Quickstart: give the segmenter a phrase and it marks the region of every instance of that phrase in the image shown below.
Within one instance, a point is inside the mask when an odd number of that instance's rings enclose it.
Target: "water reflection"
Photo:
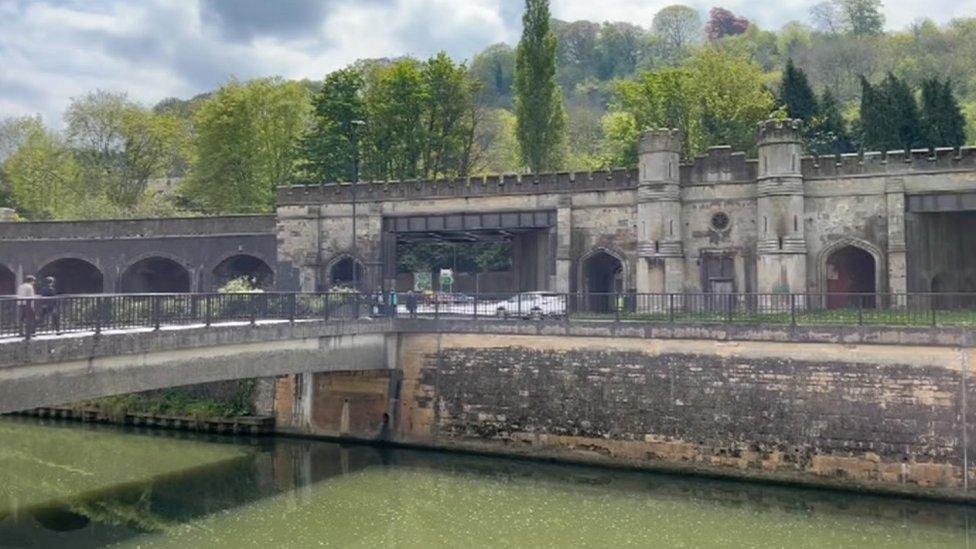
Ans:
[[[75,493],[71,496],[0,508],[0,547],[98,547],[112,544],[178,546],[299,546],[310,540],[323,540],[328,545],[435,547],[494,545],[529,546],[588,545],[607,541],[628,546],[667,541],[667,545],[838,546],[856,543],[861,546],[964,546],[969,542],[968,523],[976,524],[971,507],[690,478],[533,463],[502,459],[286,439],[246,439],[142,432],[74,425],[66,428],[84,435],[77,444],[107,445],[106,436],[124,459],[176,442],[197,446],[208,461],[134,480]],[[19,437],[50,437],[52,426],[20,423]],[[33,484],[46,494],[55,478],[22,478],[21,487]],[[101,463],[110,470],[127,468],[132,463]],[[4,440],[5,447],[16,447],[16,441]],[[38,447],[33,440],[24,447]]]

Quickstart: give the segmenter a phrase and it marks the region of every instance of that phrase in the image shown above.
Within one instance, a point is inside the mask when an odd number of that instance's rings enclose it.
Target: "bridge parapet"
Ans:
[[[176,237],[183,236],[209,236],[247,234],[275,234],[275,217],[271,215],[238,215],[234,216],[142,219],[72,221],[0,222],[0,240],[108,240],[122,238]]]
[[[564,193],[609,190],[636,189],[638,179],[637,170],[627,169],[615,169],[595,172],[567,172],[520,175],[516,174],[496,175],[477,178],[466,178],[439,180],[412,180],[392,182],[367,182],[357,184],[356,197],[360,201],[406,200],[424,198],[438,198],[550,193]],[[352,185],[348,183],[330,183],[321,185],[288,186],[278,188],[278,205],[319,204],[352,201]]]

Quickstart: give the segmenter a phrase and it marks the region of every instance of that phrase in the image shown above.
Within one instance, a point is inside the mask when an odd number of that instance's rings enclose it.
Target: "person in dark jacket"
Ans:
[[[41,308],[40,323],[45,327],[49,325],[55,329],[56,333],[60,334],[60,317],[59,304],[55,298],[58,294],[55,285],[56,281],[54,277],[49,276],[44,279],[44,285],[39,292],[41,297],[47,298],[41,301]]]
[[[409,313],[410,318],[416,318],[417,314],[418,300],[416,294],[412,290],[407,293],[406,299],[406,306]]]

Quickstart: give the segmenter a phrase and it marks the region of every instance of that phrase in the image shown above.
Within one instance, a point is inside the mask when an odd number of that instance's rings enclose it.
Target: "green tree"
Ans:
[[[860,117],[862,144],[867,150],[885,151],[910,149],[922,141],[918,106],[912,91],[906,83],[889,72],[882,82],[875,87],[862,77],[862,95]]]
[[[561,90],[556,84],[556,39],[550,28],[550,17],[548,0],[526,0],[526,8],[523,18],[523,34],[517,49],[515,88],[516,94],[515,109],[517,120],[517,133],[522,163],[533,172],[556,169],[561,166],[566,122]]]
[[[610,166],[634,166],[637,159],[637,142],[642,131],[662,127],[679,129],[684,137],[683,152],[687,158],[692,158],[703,149],[703,138],[701,123],[701,106],[695,81],[696,73],[689,69],[668,69],[660,71],[644,71],[633,81],[623,81],[618,83],[612,108],[614,112],[604,120],[604,132],[607,136]]]
[[[775,106],[772,94],[762,85],[762,70],[748,59],[717,48],[702,48],[686,68],[643,72],[634,80],[617,84],[611,115],[604,120],[604,130],[608,138],[607,153],[610,164],[633,166],[636,162],[636,145],[640,132],[650,129],[665,127],[680,129],[684,137],[683,152],[685,158],[693,158],[712,145],[730,145],[737,150],[755,151],[756,125],[769,116]]]
[[[699,51],[690,63],[694,76],[694,93],[700,108],[700,123],[703,143],[707,146],[718,145],[730,145],[736,150],[751,152],[755,151],[757,125],[769,116],[775,105],[774,97],[763,84],[763,73],[760,67],[752,60],[714,48],[706,47]]]
[[[322,87],[313,99],[313,114],[309,130],[302,141],[302,180],[313,183],[351,181],[353,176],[353,134],[355,121],[366,121],[365,103],[363,98],[365,82],[359,70],[348,68],[333,72],[326,77]]]
[[[124,93],[111,93],[99,90],[73,100],[65,113],[69,141],[75,152],[85,186],[89,193],[104,195],[111,202],[124,208],[134,207],[144,196],[150,179],[167,175],[171,166],[180,162],[185,149],[187,128],[178,117],[168,114],[157,114],[130,101]]]
[[[184,188],[186,195],[200,207],[211,212],[261,212],[273,210],[275,202],[275,188],[295,180],[300,140],[306,128],[311,107],[306,88],[297,82],[287,82],[274,78],[243,83],[232,81],[200,105],[195,117],[197,132],[193,145],[194,156],[191,174]]]
[[[922,144],[931,149],[948,146],[955,147],[962,146],[965,142],[965,118],[954,95],[949,81],[940,82],[937,78],[923,80],[921,88],[921,104]]]
[[[780,84],[779,97],[780,101],[785,107],[790,117],[800,119],[809,125],[818,114],[818,107],[816,97],[803,70],[795,67],[792,59],[788,59],[786,67]]]
[[[421,174],[426,135],[425,131],[424,114],[428,99],[427,90],[420,64],[415,60],[407,59],[397,62],[378,73],[376,83],[367,90],[366,105],[368,116],[368,142],[366,147],[368,174],[375,179],[412,179]]]
[[[690,47],[701,42],[703,35],[701,18],[698,11],[691,7],[683,5],[673,5],[663,8],[655,14],[652,23],[652,31],[658,38],[662,57],[672,64],[676,63],[686,56]]]
[[[26,217],[38,219],[56,219],[62,217],[67,208],[82,195],[79,183],[79,169],[71,152],[62,140],[45,129],[38,119],[34,119],[23,131],[23,141],[14,153],[9,156],[3,166],[3,170],[13,203]]]
[[[471,77],[479,83],[480,99],[486,106],[511,108],[513,101],[513,88],[515,77],[515,52],[509,45],[502,43],[490,46],[474,57],[470,69]]]
[[[426,103],[423,114],[425,134],[423,161],[423,178],[467,175],[470,165],[472,141],[477,120],[473,103],[476,86],[463,64],[456,64],[442,51],[423,65],[422,74],[425,90],[424,98]]]
[[[597,67],[597,48],[600,25],[589,21],[577,21],[566,23],[553,20],[553,31],[557,42],[556,57],[558,69],[556,73],[562,85],[569,89],[593,77]]]
[[[852,34],[859,36],[877,35],[882,33],[885,19],[881,10],[882,6],[881,0],[834,0],[843,18],[846,29]]]
[[[596,74],[599,79],[606,80],[631,76],[635,72],[645,53],[645,45],[646,39],[644,30],[639,26],[628,23],[604,23],[599,35],[596,48],[597,60]]]
[[[847,125],[840,111],[840,105],[829,89],[825,89],[819,100],[819,112],[810,125],[807,135],[807,147],[810,152],[819,155],[834,155],[854,151]]]

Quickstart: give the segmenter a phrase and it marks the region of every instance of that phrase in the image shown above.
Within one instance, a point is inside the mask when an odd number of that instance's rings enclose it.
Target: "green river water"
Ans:
[[[420,548],[499,547],[786,547],[791,548],[870,547],[976,547],[976,508],[810,490],[459,455],[287,439],[237,439],[23,420],[0,419],[0,547],[304,548],[309,547]]]

